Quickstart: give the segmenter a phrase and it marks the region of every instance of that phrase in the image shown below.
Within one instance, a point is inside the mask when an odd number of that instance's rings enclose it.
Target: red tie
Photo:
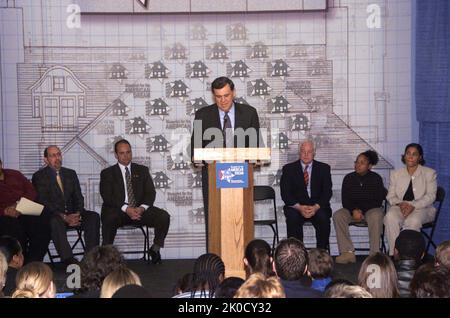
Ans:
[[[306,165],[304,171],[304,178],[305,186],[308,186],[309,181],[309,177],[308,170],[309,165]]]

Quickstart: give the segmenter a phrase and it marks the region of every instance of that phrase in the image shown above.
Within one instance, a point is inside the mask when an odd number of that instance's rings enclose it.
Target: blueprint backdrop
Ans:
[[[28,178],[43,165],[42,152],[48,144],[56,144],[62,148],[64,166],[77,170],[87,207],[100,213],[102,200],[99,194],[99,172],[115,161],[112,145],[116,139],[127,138],[133,146],[134,161],[149,166],[157,191],[156,205],[171,213],[171,225],[163,258],[193,258],[205,252],[205,240],[200,173],[191,167],[186,149],[195,110],[212,103],[210,84],[215,77],[226,75],[235,81],[238,101],[258,108],[261,126],[267,129],[266,144],[272,148],[272,161],[255,174],[255,184],[272,185],[277,191],[277,211],[281,237],[286,236],[279,186],[281,166],[298,158],[298,143],[305,138],[315,139],[317,147],[317,159],[331,164],[333,177],[333,210],[340,208],[342,178],[352,170],[356,154],[369,149],[375,149],[382,157],[376,169],[388,184],[390,170],[401,166],[400,155],[412,138],[411,91],[411,1],[363,0],[258,1],[210,1],[148,1],[147,7],[134,0],[61,1],[0,0],[0,67],[1,153],[5,167],[20,169]],[[143,244],[141,232],[119,231],[115,242],[122,251],[139,248]],[[255,205],[256,218],[269,217],[274,211],[269,201]],[[368,245],[366,229],[357,229],[352,232],[356,244]],[[256,227],[255,236],[271,240],[271,229]],[[304,232],[306,245],[315,245],[314,230],[308,227]],[[332,254],[337,252],[335,236],[332,229]]]

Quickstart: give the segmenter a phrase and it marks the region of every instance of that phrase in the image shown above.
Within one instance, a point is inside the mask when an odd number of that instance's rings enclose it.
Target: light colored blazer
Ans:
[[[409,174],[406,167],[393,171],[390,176],[390,182],[387,199],[391,205],[395,205],[404,201],[403,198],[408,188],[409,184],[412,178],[413,191],[415,199],[414,201],[408,202],[417,209],[423,209],[431,206],[435,200],[437,190],[436,171],[430,168],[419,165],[415,172],[411,177]]]

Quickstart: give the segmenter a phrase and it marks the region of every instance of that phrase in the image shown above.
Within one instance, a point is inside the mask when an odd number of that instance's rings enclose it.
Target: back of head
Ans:
[[[13,293],[12,298],[33,298],[50,297],[54,297],[55,290],[51,291],[53,287],[53,273],[49,266],[41,262],[31,262],[22,267],[18,272],[16,278],[16,291]]]
[[[15,238],[10,236],[1,236],[0,239],[0,252],[2,252],[6,258],[7,263],[9,264],[12,260],[14,255],[17,255],[22,252],[22,248],[19,241]]]
[[[218,255],[211,253],[206,253],[197,258],[194,265],[194,288],[198,290],[204,290],[207,286],[209,293],[209,297],[212,297],[217,287],[223,279],[225,274],[225,266],[222,260]],[[195,293],[195,290],[191,291]]]
[[[335,284],[326,290],[324,296],[327,298],[373,298],[373,297],[370,293],[360,286],[356,285],[351,285],[339,283],[340,284]]]
[[[234,298],[285,298],[286,296],[283,287],[278,278],[274,276],[270,277],[267,277],[260,273],[255,273],[250,276],[244,284],[238,289]]]
[[[98,246],[93,248],[85,255],[80,264],[81,270],[81,288],[76,292],[84,292],[90,290],[100,290],[104,279],[110,273],[117,269],[125,266],[125,262],[121,253],[113,245],[108,245],[104,246]]]
[[[373,298],[394,298],[399,297],[397,273],[394,265],[389,256],[381,253],[377,253],[366,258],[362,264],[358,277],[358,284],[372,294]]]
[[[237,291],[245,281],[242,278],[238,277],[228,277],[222,281],[218,287],[215,292],[215,298],[233,298]]]
[[[174,289],[174,295],[180,294],[186,292],[191,291],[192,289],[193,282],[194,278],[194,274],[192,273],[187,273],[184,275],[178,280],[176,285]]]
[[[295,238],[289,238],[281,241],[275,250],[274,259],[275,268],[277,276],[284,280],[291,281],[298,280],[303,277],[306,271],[308,260],[308,254],[305,248],[303,243],[299,240]]]
[[[129,269],[124,267],[121,267],[108,274],[104,280],[102,285],[101,290],[100,298],[111,298],[114,293],[120,288],[126,285],[142,285],[140,279],[136,273]]]
[[[126,285],[120,288],[113,294],[111,298],[151,298],[151,295],[149,291],[143,287],[139,285],[129,284],[131,285]]]
[[[409,259],[416,260],[418,263],[422,258],[425,251],[425,241],[422,234],[420,232],[406,229],[406,230],[401,231],[395,242],[395,248],[398,252],[399,259]]]
[[[450,270],[450,241],[445,241],[443,242],[437,246],[435,257],[435,261],[437,266],[445,267]]]
[[[308,265],[308,269],[311,275],[315,279],[319,279],[326,278],[330,276],[333,270],[334,263],[332,258],[327,251],[323,249],[315,248],[308,251],[308,256],[309,260]]]
[[[248,244],[245,250],[245,258],[247,261],[250,273],[260,272],[265,275],[268,276],[272,274],[271,257],[271,248],[269,244],[265,241],[260,239],[254,239]]]
[[[433,263],[428,263],[419,267],[416,271],[412,280],[410,284],[411,296],[414,298],[450,298],[450,272],[447,268],[435,267]]]

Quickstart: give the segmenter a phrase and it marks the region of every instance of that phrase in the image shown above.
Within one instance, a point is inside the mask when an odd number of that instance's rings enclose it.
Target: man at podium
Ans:
[[[195,114],[191,143],[191,153],[192,159],[194,154],[194,148],[252,147],[258,147],[260,140],[259,128],[260,128],[258,115],[256,110],[253,106],[237,103],[234,100],[236,93],[234,83],[228,77],[219,77],[214,80],[211,85],[211,90],[215,103],[206,107],[199,109]],[[202,186],[206,232],[206,246],[208,251],[208,174],[207,164],[194,163],[194,165],[202,165]]]

